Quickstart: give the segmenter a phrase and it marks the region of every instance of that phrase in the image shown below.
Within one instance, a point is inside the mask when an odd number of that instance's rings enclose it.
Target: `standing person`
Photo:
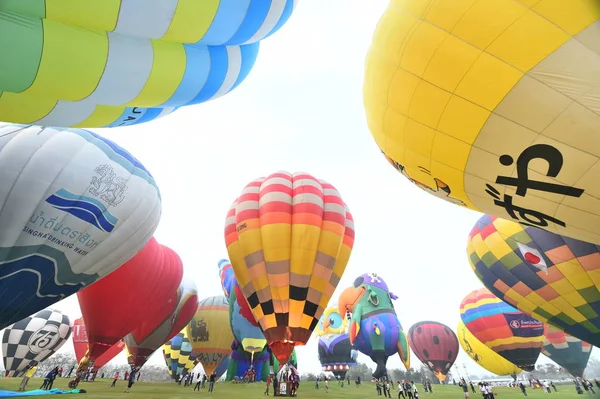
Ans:
[[[346,376],[347,380],[347,385],[350,386],[350,376],[348,375]]]
[[[270,374],[267,378],[266,383],[266,388],[264,394],[268,396],[269,394],[269,390],[271,383],[271,376]],[[276,393],[275,394],[276,396]]]
[[[472,381],[469,381],[470,387],[473,394],[477,393],[476,392],[475,389],[475,387]]]
[[[52,381],[52,376],[54,372],[54,370],[49,371],[44,378],[42,386],[40,388],[41,390],[45,390],[48,389],[51,379]]]
[[[523,382],[520,382],[519,384],[519,388],[520,388],[524,396],[527,397],[526,387],[524,383],[523,385]]]
[[[324,382],[326,393],[328,393],[329,384],[328,382],[329,380],[326,376]]]
[[[400,399],[402,396],[402,399],[406,399],[404,393],[403,387],[403,383],[399,381],[397,381],[398,391],[398,399]]]
[[[116,387],[116,383],[120,376],[120,372],[118,371],[114,374],[113,379],[113,381],[111,385],[111,387]]]
[[[431,393],[433,393],[432,389],[432,385],[430,381],[428,379],[427,383],[427,387],[429,391],[429,393],[433,394]]]
[[[129,372],[128,385],[124,393],[129,393],[131,388],[136,381],[136,375],[139,370],[139,368],[132,367],[132,369],[130,373]]]
[[[52,389],[54,380],[57,378],[59,372],[59,368],[57,367],[55,367],[53,371],[51,373],[51,378],[49,381],[47,388],[47,390],[51,390]]]
[[[389,398],[391,398],[390,385],[389,381],[387,379],[385,380],[384,381],[384,396],[388,395],[386,396]]]
[[[25,375],[24,376],[19,386],[18,391],[25,391],[27,385],[30,379],[35,373],[37,370],[37,364],[35,363],[34,362],[33,366],[27,366]]]
[[[467,384],[464,380],[459,381],[459,383],[458,385],[462,388],[464,395],[465,399],[469,399],[470,397],[469,388]]]
[[[209,387],[208,392],[213,392],[215,382],[216,378],[216,373],[214,372],[210,375],[209,382]]]

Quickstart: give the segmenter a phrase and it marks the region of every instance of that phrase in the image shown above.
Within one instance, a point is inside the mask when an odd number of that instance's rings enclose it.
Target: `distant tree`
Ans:
[[[71,367],[77,367],[77,362],[73,353],[66,352],[68,353],[57,353],[51,356],[46,360],[39,364],[36,376],[44,375],[56,367],[63,369],[63,373],[66,377],[66,373],[68,373]]]
[[[585,372],[584,376],[587,378],[600,378],[600,359],[596,358],[591,358],[588,362]]]
[[[348,375],[349,375],[352,380],[354,380],[359,376],[360,376],[362,381],[367,381],[372,379],[372,375],[373,371],[367,364],[363,363],[359,363],[358,365],[350,368],[347,374]]]
[[[310,373],[305,373],[301,375],[301,380],[304,381],[315,381],[316,379],[316,375],[313,373],[312,373],[308,372]]]

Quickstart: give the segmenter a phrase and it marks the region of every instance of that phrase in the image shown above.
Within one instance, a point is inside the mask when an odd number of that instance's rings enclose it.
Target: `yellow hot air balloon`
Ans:
[[[229,303],[226,297],[222,295],[205,298],[200,302],[197,310],[194,316],[186,328],[186,332],[196,356],[197,360],[201,363],[207,375],[212,374],[227,357],[232,352],[231,347],[234,337],[230,327],[229,312]]]
[[[366,62],[364,101],[369,128],[378,145],[392,165],[418,186],[435,195],[457,204],[589,242],[600,243],[600,141],[600,4],[597,0],[391,0],[376,30]]]
[[[304,345],[310,337],[330,299],[346,267],[354,241],[354,230],[352,218],[338,191],[331,185],[308,174],[280,172],[256,180],[247,185],[228,213],[225,230],[225,238],[230,260],[238,283],[273,353],[281,365],[286,364],[295,345]]]
[[[466,327],[462,321],[458,325],[457,332],[460,344],[463,350],[479,365],[490,372],[499,375],[511,375],[515,376],[523,371],[521,369],[498,354],[479,341]]]

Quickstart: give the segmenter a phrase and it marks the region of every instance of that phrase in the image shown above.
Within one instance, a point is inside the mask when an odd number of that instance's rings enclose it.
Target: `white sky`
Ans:
[[[416,322],[429,319],[441,322],[455,329],[459,319],[459,305],[464,296],[482,285],[470,269],[466,254],[467,236],[480,214],[445,202],[420,190],[392,168],[380,153],[366,126],[362,100],[364,59],[376,24],[387,4],[387,0],[302,0],[288,23],[273,36],[263,41],[257,63],[247,79],[234,91],[217,100],[179,110],[166,118],[137,126],[97,131],[132,152],[153,174],[161,190],[163,201],[163,215],[155,237],[162,243],[176,250],[183,260],[186,271],[198,284],[200,298],[222,294],[216,261],[228,257],[222,234],[226,212],[243,187],[253,179],[279,170],[308,172],[333,184],[338,189],[355,217],[356,241],[350,262],[334,296],[335,303],[340,292],[363,272],[378,272],[399,298],[394,305],[405,332]],[[312,337],[307,346],[297,348],[300,372],[320,371],[316,338]],[[54,306],[76,319],[81,315],[75,295]],[[486,373],[462,351],[457,361],[462,375],[464,363],[472,374]],[[388,360],[388,368],[403,368],[398,356]],[[160,349],[150,360],[150,364],[164,364]],[[60,351],[73,351],[70,341]],[[372,363],[365,355],[359,355],[359,361]],[[122,354],[114,360],[123,364],[126,357]],[[419,367],[419,361],[413,356],[413,367]],[[540,361],[549,362],[542,354]]]

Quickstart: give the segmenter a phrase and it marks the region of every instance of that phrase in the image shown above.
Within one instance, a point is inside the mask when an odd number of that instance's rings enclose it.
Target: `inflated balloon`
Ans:
[[[175,379],[182,375],[189,373],[196,366],[196,355],[192,352],[192,348],[185,329],[180,332],[180,333],[173,337],[170,341],[163,345],[163,354],[167,363],[167,366],[170,371],[169,374]]]
[[[492,293],[538,320],[551,324],[571,335],[595,345],[600,345],[600,246],[561,236],[531,227],[525,227],[510,221],[486,215],[479,219],[469,236],[467,249],[470,263],[477,276]]]
[[[161,201],[159,191],[153,178],[137,159],[114,143],[88,131],[76,129],[71,130],[10,125],[0,125],[0,263],[0,329],[5,327],[73,294],[115,270],[143,247],[156,229],[161,213]]]
[[[397,353],[407,369],[410,367],[410,352],[407,338],[392,303],[397,297],[391,293],[385,281],[375,273],[366,273],[361,275],[354,281],[353,286],[346,289],[340,294],[338,307],[342,313],[351,312],[349,331],[350,342],[357,350],[371,358],[378,365],[372,376],[377,379],[387,376],[386,364],[389,357]]]
[[[259,178],[246,186],[227,214],[225,233],[225,239],[230,259],[239,285],[274,354],[282,365],[286,363],[295,345],[304,345],[310,337],[342,276],[350,256],[354,240],[354,226],[352,217],[339,193],[331,184],[304,173],[277,172],[265,178]]]
[[[531,371],[535,369],[535,364],[540,354],[544,340],[544,329],[543,324],[512,307],[496,297],[485,288],[472,292],[464,298],[460,306],[460,312],[461,320],[473,335],[482,343],[509,361],[525,371]]]
[[[145,363],[154,352],[178,333],[188,324],[194,315],[198,307],[198,302],[197,289],[195,283],[190,279],[184,277],[182,282],[178,289],[164,305],[162,309],[157,309],[152,318],[142,320],[133,331],[124,338],[128,352],[128,363],[141,368]]]
[[[41,0],[27,7],[20,3],[3,1],[0,6],[0,52],[3,56],[0,65],[0,120],[47,126],[112,127],[142,123],[169,114],[179,107],[203,102],[226,94],[242,82],[251,70],[257,57],[260,40],[275,32],[289,19],[297,0],[201,1],[118,1],[94,0],[78,6],[54,0]]]
[[[345,316],[340,314],[339,310],[336,306],[332,306],[325,309],[324,313],[321,317],[314,332],[319,337],[318,348],[318,353],[319,359],[324,371],[332,372],[338,379],[344,380],[350,367],[357,366],[358,351],[353,348],[348,333],[348,321]]]
[[[369,128],[378,145],[390,163],[408,179],[424,190],[450,202],[589,242],[600,243],[600,188],[597,183],[600,176],[600,147],[597,142],[600,119],[598,96],[600,55],[599,40],[600,3],[596,0],[560,1],[494,0],[448,1],[426,0],[392,0],[377,27],[366,62],[364,100]]]
[[[234,339],[230,326],[229,317],[229,302],[225,296],[213,296],[201,300],[198,306],[195,314],[187,326],[186,332],[198,360],[202,365],[207,375],[211,375],[227,357],[231,352],[231,345]]]
[[[71,323],[68,316],[57,310],[45,309],[10,326],[4,330],[2,341],[2,350],[6,377],[17,377],[22,375],[29,366],[33,367],[46,360],[63,346],[71,334]]]
[[[89,348],[89,344],[87,336],[87,330],[83,318],[74,320],[73,327],[72,341],[77,362],[84,365],[89,365],[89,361],[86,357]],[[125,349],[125,345],[124,340],[120,340],[107,350],[94,361],[94,368],[98,370],[105,365]]]
[[[588,363],[593,346],[588,343],[571,336],[549,325],[545,325],[545,341],[541,352],[575,377],[583,378],[584,371]]]
[[[229,364],[231,358],[231,354],[226,357],[214,371],[216,375],[216,379],[219,379],[227,372]]]
[[[461,320],[458,325],[457,332],[460,344],[463,350],[480,366],[492,373],[500,376],[511,375],[516,381],[516,376],[522,372],[523,370],[507,360],[479,341],[466,327]]]
[[[441,323],[433,321],[423,321],[415,324],[409,329],[408,336],[409,345],[413,352],[421,362],[429,368],[432,372],[441,382],[445,380],[458,355],[459,347],[458,339],[455,333],[447,326]]]
[[[105,278],[78,293],[79,304],[86,323],[89,346],[89,360],[94,361],[108,349],[136,328],[144,335],[144,331],[150,331],[150,320],[160,323],[168,317],[169,310],[176,304],[174,297],[182,280],[183,268],[179,256],[172,250],[152,238],[142,250],[117,270]],[[159,309],[161,314],[157,317]]]

